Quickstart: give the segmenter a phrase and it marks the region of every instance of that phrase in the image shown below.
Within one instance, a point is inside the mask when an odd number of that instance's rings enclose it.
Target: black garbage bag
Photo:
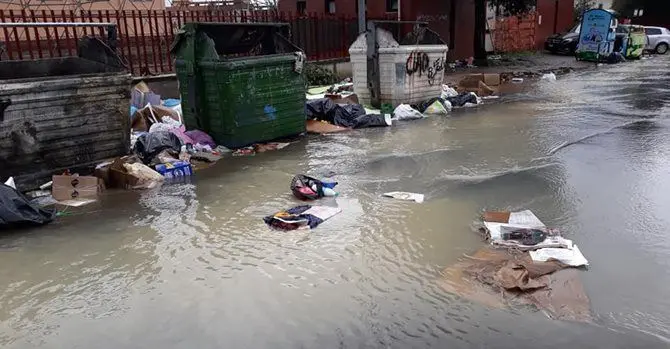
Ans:
[[[354,119],[354,124],[353,128],[358,128],[379,127],[385,127],[391,125],[385,119],[384,115],[378,114],[366,114],[358,117]]]
[[[439,101],[445,108],[447,110],[451,110],[445,105],[445,101],[443,98],[439,97],[435,97],[427,100],[415,105],[411,105],[412,108],[417,110],[422,113],[424,113],[428,107],[432,105],[435,101]]]
[[[0,230],[9,228],[13,228],[23,226],[34,226],[43,225],[51,222],[55,218],[56,211],[52,209],[45,209],[31,203],[26,197],[16,190],[11,187],[4,184],[0,184]]]
[[[621,63],[626,61],[625,57],[619,52],[612,52],[607,58],[607,63],[610,64],[614,64]]]
[[[311,100],[306,103],[305,110],[307,119],[312,119],[326,121],[332,124],[339,126],[351,128],[355,128],[360,122],[356,120],[361,116],[365,116],[366,112],[363,106],[359,104],[338,104],[327,98],[323,98],[319,99]]]
[[[474,94],[470,92],[463,92],[458,95],[453,97],[449,97],[445,99],[451,103],[453,107],[461,107],[468,103],[475,104],[477,104],[477,96]]]
[[[164,150],[168,150],[177,154],[181,151],[182,143],[178,136],[171,132],[165,131],[156,131],[158,132],[146,133],[139,136],[134,146],[133,150],[145,164],[150,164],[155,157]]]

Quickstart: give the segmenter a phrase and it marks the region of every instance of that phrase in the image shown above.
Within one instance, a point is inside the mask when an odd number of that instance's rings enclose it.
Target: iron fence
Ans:
[[[348,57],[348,47],[356,39],[358,31],[356,17],[350,17],[311,13],[303,15],[274,11],[221,11],[213,9],[168,10],[96,11],[70,11],[0,10],[0,22],[6,24],[0,28],[0,60],[19,60],[52,58],[76,55],[77,41],[84,36],[100,36],[106,38],[105,28],[98,26],[81,26],[63,25],[59,23],[114,23],[117,28],[117,50],[127,63],[133,75],[140,76],[157,75],[173,72],[173,60],[170,53],[170,47],[179,28],[186,22],[232,22],[237,23],[282,22],[287,23],[291,26],[292,41],[304,50],[310,61],[319,61],[344,58]]]

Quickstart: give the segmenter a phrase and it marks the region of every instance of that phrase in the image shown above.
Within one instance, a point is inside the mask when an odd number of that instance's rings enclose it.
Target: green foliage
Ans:
[[[580,22],[582,18],[584,12],[594,7],[595,5],[595,0],[578,0],[575,5],[574,10],[574,22]]]
[[[494,7],[494,8],[499,7],[504,10],[504,13],[511,15],[521,15],[530,11],[536,6],[537,0],[489,0],[488,2],[489,6]]]
[[[333,72],[317,64],[313,63],[307,63],[304,70],[306,82],[309,86],[316,86],[329,85],[333,84],[337,82],[337,78]]]

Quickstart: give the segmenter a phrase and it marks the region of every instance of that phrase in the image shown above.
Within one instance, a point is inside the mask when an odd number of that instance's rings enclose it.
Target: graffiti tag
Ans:
[[[413,51],[409,56],[406,62],[406,72],[409,77],[417,73],[420,78],[424,73],[427,77],[428,81],[431,86],[435,83],[435,79],[439,72],[444,71],[444,59],[441,57],[435,60],[431,63],[427,53],[419,51]]]

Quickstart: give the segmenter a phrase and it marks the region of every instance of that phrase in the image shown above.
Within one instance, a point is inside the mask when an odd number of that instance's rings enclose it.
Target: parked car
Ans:
[[[579,35],[581,27],[581,24],[576,24],[573,28],[566,32],[562,33],[555,34],[548,37],[545,42],[545,50],[554,53],[574,54],[576,50],[579,39]]]
[[[666,54],[670,48],[670,32],[667,28],[661,27],[657,27],[645,26],[645,32],[649,40],[646,49],[650,51],[655,52],[659,54]]]

